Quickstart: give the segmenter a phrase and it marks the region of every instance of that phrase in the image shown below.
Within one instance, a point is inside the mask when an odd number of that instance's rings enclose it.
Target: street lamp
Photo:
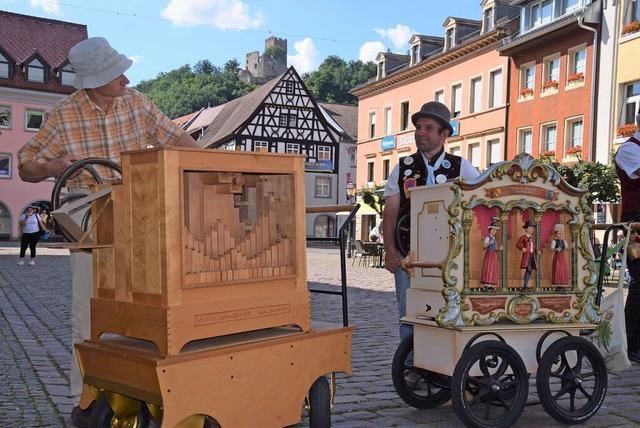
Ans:
[[[347,202],[352,205],[355,201],[356,191],[356,187],[353,182],[349,181],[346,185]],[[349,225],[348,229],[347,246],[347,250],[346,254],[347,258],[352,258],[352,249],[353,245],[352,236],[352,221]]]

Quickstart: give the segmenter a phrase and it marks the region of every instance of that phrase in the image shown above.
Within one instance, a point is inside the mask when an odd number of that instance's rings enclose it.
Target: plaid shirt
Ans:
[[[56,104],[51,111],[46,113],[40,130],[27,144],[18,151],[18,161],[20,166],[27,161],[46,162],[68,154],[77,155],[79,160],[90,157],[107,158],[121,164],[120,153],[155,146],[174,146],[182,129],[162,113],[148,97],[133,89],[128,89],[123,96],[115,98],[106,113],[99,109],[89,98],[85,90],[79,90]],[[93,180],[87,172],[68,182],[68,187],[88,187]],[[106,181],[120,180],[119,174],[109,168],[102,166],[96,166],[99,174]]]

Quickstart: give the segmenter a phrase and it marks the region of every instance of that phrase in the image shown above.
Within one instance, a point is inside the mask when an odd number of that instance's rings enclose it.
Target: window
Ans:
[[[557,135],[557,127],[555,123],[551,124],[543,125],[542,130],[542,135],[543,139],[542,144],[542,151],[556,151]]]
[[[474,144],[470,144],[468,148],[468,152],[469,154],[468,159],[469,161],[474,167],[479,168],[481,159],[480,158],[480,145],[481,144],[478,143]]]
[[[11,178],[12,174],[12,153],[0,153],[0,178]]]
[[[446,30],[446,44],[445,49],[447,50],[451,49],[455,46],[454,31],[454,30],[455,29],[451,28]]]
[[[586,68],[586,48],[578,48],[576,49],[569,50],[568,55],[568,74],[573,75],[579,73],[585,74]]]
[[[518,145],[521,153],[527,153],[531,154],[532,150],[532,129],[530,128],[519,129],[518,136]]]
[[[640,21],[640,11],[638,5],[638,0],[634,0],[632,3],[632,17],[631,21]]]
[[[570,12],[576,9],[580,6],[581,0],[564,0],[563,3],[563,14],[569,12]]]
[[[27,80],[31,82],[35,82],[44,83],[45,81],[45,68],[41,61],[34,59],[26,65],[26,76]]]
[[[325,146],[318,146],[317,149],[317,159],[320,160],[331,160],[331,147]]]
[[[419,55],[419,46],[418,44],[411,46],[411,64],[417,64],[419,61],[420,60]]]
[[[294,128],[297,127],[297,116],[292,114],[288,116],[288,125],[290,128]]]
[[[453,117],[458,117],[461,115],[462,97],[462,86],[460,84],[452,86],[452,106],[451,111]]]
[[[289,94],[293,94],[294,92],[295,87],[294,86],[294,82],[289,81],[287,82],[286,83],[286,93]]]
[[[635,119],[636,115],[639,110],[640,106],[640,81],[636,81],[626,85],[624,91],[625,96],[624,103],[624,117],[620,119],[623,121],[619,125],[631,124],[635,124]],[[0,109],[1,112],[1,106]]]
[[[10,64],[8,59],[1,53],[0,54],[0,78],[9,78],[10,76],[9,71],[10,73]]]
[[[8,117],[4,122],[0,120],[0,129],[11,129],[11,107],[9,106],[4,105],[0,105],[0,114],[5,113]]]
[[[266,141],[255,141],[254,144],[254,151],[259,152],[268,152],[268,142]]]
[[[436,101],[444,104],[444,90],[440,90],[435,92],[434,99]]]
[[[374,165],[375,165],[373,161],[371,161],[367,163],[367,182],[374,182],[374,177],[375,169]]]
[[[461,150],[460,146],[456,146],[454,147],[450,147],[449,151],[452,155],[461,156]]]
[[[296,143],[286,143],[285,149],[285,153],[292,154],[300,154],[300,144]]]
[[[66,64],[65,66],[61,68],[59,72],[60,84],[64,86],[72,86],[75,78],[75,73],[73,69],[70,64]]]
[[[556,89],[559,78],[560,63],[559,54],[544,60],[544,77],[543,86],[545,87],[552,82],[556,82]]]
[[[502,105],[502,97],[503,87],[502,74],[502,70],[497,70],[490,72],[489,93],[489,107],[492,108]]]
[[[402,102],[400,106],[401,110],[401,131],[406,131],[409,127],[409,101],[404,101],[406,102]]]
[[[375,112],[370,112],[369,115],[369,138],[374,138],[376,133],[375,127],[376,121],[376,116]]]
[[[385,120],[384,125],[384,135],[390,135],[392,132],[392,112],[391,107],[388,107],[384,108],[384,116]]]
[[[329,177],[321,176],[315,176],[315,197],[323,198],[327,198],[331,197],[331,181]]]
[[[484,11],[483,16],[484,31],[485,33],[490,31],[494,29],[494,10],[493,8],[489,8]]]
[[[383,180],[387,180],[390,174],[390,160],[388,159],[384,159],[382,163],[383,171],[382,178]]]
[[[553,0],[546,0],[537,2],[530,5],[530,17],[529,28],[532,28],[546,24],[552,21],[553,15]]]
[[[279,126],[282,127],[287,127],[288,123],[288,115],[284,114],[281,114],[279,118]]]
[[[530,65],[523,68],[522,71],[521,85],[521,89],[529,89],[533,90],[535,81],[535,65]]]
[[[44,113],[42,110],[26,109],[26,115],[25,122],[26,124],[25,129],[28,131],[35,131],[39,130],[43,119]]]
[[[482,81],[481,77],[471,79],[471,89],[470,112],[475,113],[481,111],[482,93]]]
[[[573,119],[567,121],[567,135],[566,148],[570,148],[583,145],[583,121],[582,117]]]
[[[380,61],[378,64],[378,79],[384,78],[385,76],[384,61]]]
[[[296,115],[293,115],[281,114],[279,118],[279,126],[284,127],[296,127],[297,123],[297,119]]]
[[[488,166],[501,161],[502,157],[500,150],[500,140],[498,139],[487,140],[487,148],[488,152],[487,154]]]

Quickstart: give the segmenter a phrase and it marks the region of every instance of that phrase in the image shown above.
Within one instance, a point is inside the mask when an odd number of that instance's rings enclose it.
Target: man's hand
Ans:
[[[81,159],[76,155],[70,154],[55,159],[51,161],[43,163],[32,161],[28,161],[22,164],[19,169],[19,174],[22,180],[28,182],[39,182],[51,177],[58,178],[74,163]],[[74,177],[83,172],[80,169],[74,176]]]

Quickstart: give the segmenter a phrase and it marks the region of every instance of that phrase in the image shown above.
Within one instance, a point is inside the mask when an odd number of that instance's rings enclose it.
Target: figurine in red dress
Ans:
[[[498,284],[498,262],[497,251],[502,251],[502,246],[498,246],[496,236],[499,227],[496,223],[492,223],[488,228],[488,236],[485,237],[483,245],[486,251],[485,252],[480,282],[484,287],[486,291],[492,291]]]
[[[569,249],[570,247],[564,237],[564,225],[559,223],[554,226],[554,235],[550,243],[550,249],[553,254],[552,267],[552,284],[558,289],[564,289],[569,288],[569,272],[565,250]]]

